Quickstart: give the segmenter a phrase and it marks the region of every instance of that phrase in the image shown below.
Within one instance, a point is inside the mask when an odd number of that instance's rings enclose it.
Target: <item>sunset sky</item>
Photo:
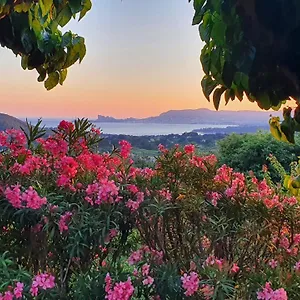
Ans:
[[[200,82],[203,75],[199,59],[201,44],[198,34],[198,28],[191,26],[193,7],[187,0],[97,0],[93,0],[93,8],[82,21],[78,22],[73,21],[68,28],[86,38],[87,54],[81,65],[70,67],[68,77],[63,87],[58,87],[51,91],[46,91],[41,83],[36,82],[37,75],[36,71],[23,71],[20,66],[20,57],[16,58],[8,49],[0,48],[1,87],[0,91],[1,103],[1,112],[20,117],[95,117],[99,114],[117,117],[143,117],[155,115],[171,109],[183,109],[204,107],[213,109],[212,104],[207,102],[202,93]],[[242,104],[235,100],[226,107],[231,110],[248,109],[257,109],[257,106],[246,101]]]

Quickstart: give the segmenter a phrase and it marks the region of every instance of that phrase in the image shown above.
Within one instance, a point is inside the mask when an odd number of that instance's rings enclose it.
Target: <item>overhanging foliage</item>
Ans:
[[[92,5],[90,0],[0,0],[0,42],[1,46],[11,49],[16,55],[20,55],[22,59],[21,64],[23,69],[36,69],[39,74],[38,81],[43,82],[47,90],[54,88],[58,83],[62,85],[67,75],[67,71],[69,67],[78,61],[81,62],[85,55],[86,51],[84,38],[70,32],[63,33],[59,30],[66,25],[71,19],[79,15],[79,19],[83,18],[90,9]]]
[[[295,0],[194,0],[195,15],[193,21],[194,25],[199,24],[200,36],[205,45],[201,53],[201,61],[205,75],[202,81],[203,92],[208,100],[212,94],[215,108],[219,108],[222,94],[226,104],[231,100],[239,99],[241,101],[246,97],[252,102],[256,102],[261,109],[278,109],[289,100],[295,99],[298,103],[300,96],[300,53],[298,45],[300,33],[300,2]],[[300,125],[296,118],[292,118],[285,113],[285,121],[282,127],[276,118],[271,120],[271,125],[277,127],[280,132],[280,138],[293,142],[293,135]]]

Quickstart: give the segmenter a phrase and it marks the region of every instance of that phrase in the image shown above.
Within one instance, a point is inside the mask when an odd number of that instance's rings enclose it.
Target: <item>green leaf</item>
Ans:
[[[92,5],[91,0],[83,0],[83,8],[80,13],[80,17],[79,20],[81,20],[92,7]]]
[[[270,127],[270,131],[272,135],[276,140],[281,141],[282,137],[282,134],[280,128],[279,119],[278,117],[274,117],[270,119],[269,122]]]
[[[67,74],[68,70],[66,69],[64,69],[60,71],[60,75],[59,82],[60,85],[64,85],[63,84],[67,76]]]
[[[23,11],[23,3],[22,3],[20,4],[19,4],[15,6],[14,7],[14,11],[18,13],[24,12]]]
[[[59,82],[59,73],[57,72],[53,72],[49,74],[47,79],[44,84],[45,88],[48,90],[50,90],[54,88]]]
[[[225,105],[227,105],[231,97],[231,89],[227,89],[225,93],[225,97],[224,95],[225,99]]]
[[[40,74],[38,78],[37,77],[38,82],[43,82],[45,79],[47,74],[45,69],[43,68],[40,70],[38,70]]]
[[[245,74],[241,72],[236,72],[238,73],[235,73],[234,81],[236,85],[242,88],[247,91],[248,89],[249,91],[249,79],[248,75]]]
[[[69,4],[71,11],[73,15],[81,11],[83,7],[81,2],[83,1],[80,0],[69,0]]]
[[[222,75],[222,79],[224,83],[227,88],[230,88],[232,84],[232,80],[233,81],[236,69],[232,63],[228,61],[226,61],[224,65]]]
[[[42,0],[40,0],[38,1],[39,5],[40,8],[42,13],[42,17],[46,16],[47,12],[45,8],[45,6]]]
[[[49,12],[53,4],[53,0],[43,0],[43,2],[46,13],[50,13]]]
[[[225,87],[219,87],[221,88],[217,88],[214,92],[213,99],[214,106],[217,111],[219,108],[220,103],[222,94],[223,94],[226,89]]]
[[[203,22],[199,27],[199,31],[201,39],[207,43],[208,43],[211,37],[212,28],[212,24],[211,17],[210,13],[206,13],[203,18]]]
[[[226,24],[224,24],[220,18],[215,18],[213,21],[214,23],[212,27],[211,33],[210,35],[216,44],[216,45],[223,46],[225,42]]]
[[[211,53],[205,48],[203,48],[201,54],[200,59],[204,73],[207,75],[209,75],[211,62]]]
[[[194,0],[194,4],[195,13],[193,19],[192,25],[200,24],[202,20],[203,16],[203,5],[205,2],[205,0]]]
[[[25,28],[22,32],[21,37],[21,41],[24,48],[26,54],[28,54],[32,51],[33,47],[33,43],[31,31],[30,32],[29,28]]]
[[[58,16],[57,15],[56,22],[62,27],[63,27],[69,22],[72,17],[72,12],[69,6],[70,5],[66,5],[62,11],[61,9],[61,11]]]
[[[26,55],[22,55],[21,60],[21,65],[24,70],[26,70],[28,66],[28,56]]]
[[[32,28],[37,38],[38,36],[38,39],[41,35],[42,29],[42,27],[39,21],[35,19],[36,20],[33,20],[32,24]]]
[[[79,58],[79,62],[81,62],[83,59],[86,53],[86,48],[84,38],[80,37],[77,37],[73,39],[73,45],[69,47],[68,48],[66,61],[63,67],[63,68],[67,68],[74,64]]]
[[[71,45],[73,38],[73,36],[71,31],[69,31],[65,33],[62,37],[62,46],[63,48]]]
[[[210,101],[210,95],[214,89],[215,89],[218,84],[217,82],[212,79],[212,78],[208,76],[204,76],[204,77],[201,82],[202,89],[205,96],[208,101]]]
[[[272,104],[270,100],[270,97],[269,96],[266,92],[262,94],[257,97],[257,101],[260,108],[267,110],[271,108]]]
[[[64,66],[63,64],[63,68],[67,68],[73,65],[79,58],[78,52],[75,50],[73,46],[69,47],[68,47],[67,53],[67,57]]]
[[[31,10],[29,10],[28,12],[28,16],[29,26],[31,30],[32,28],[32,26],[33,18]]]

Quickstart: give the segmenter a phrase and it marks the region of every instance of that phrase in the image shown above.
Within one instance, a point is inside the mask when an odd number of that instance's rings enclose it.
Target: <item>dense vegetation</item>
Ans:
[[[133,155],[136,165],[141,166],[152,166],[154,159],[158,154],[157,150],[160,144],[164,145],[168,148],[172,148],[177,144],[181,146],[188,144],[194,144],[198,153],[214,154],[218,157],[219,165],[225,164],[237,171],[247,173],[252,170],[256,176],[261,179],[264,173],[263,170],[264,165],[268,168],[272,179],[276,181],[281,180],[277,171],[271,163],[270,159],[270,155],[275,156],[287,173],[290,169],[290,164],[298,160],[300,154],[299,137],[296,137],[297,145],[293,145],[275,140],[270,133],[261,131],[253,134],[209,134],[199,135],[195,133],[186,133],[182,135],[173,134],[158,136],[138,136],[116,135],[103,135],[104,139],[101,143],[101,149],[108,152],[122,140],[128,140],[133,148]]]
[[[47,138],[43,137],[44,131],[37,127],[30,127],[26,134],[15,130],[8,130],[0,134],[0,142],[5,151],[1,153],[0,183],[0,253],[1,299],[118,299],[283,299],[298,299],[300,282],[300,254],[298,250],[300,245],[299,204],[296,197],[270,181],[268,171],[261,182],[252,174],[249,178],[225,165],[218,167],[216,156],[198,156],[193,145],[171,148],[159,147],[160,154],[153,168],[133,168],[130,153],[132,146],[124,140],[119,142],[119,148],[110,153],[96,152],[101,136],[86,120],[78,120],[74,124],[62,121],[54,135]]]
[[[223,94],[226,104],[231,100],[237,99],[242,101],[245,96],[250,102],[256,102],[260,108],[267,110],[271,108],[278,109],[288,100],[293,99],[298,103],[300,96],[300,76],[298,63],[300,56],[297,44],[300,34],[300,5],[298,0],[224,0],[194,0],[195,14],[193,24],[199,24],[200,37],[205,44],[201,53],[201,62],[205,75],[202,81],[203,92],[207,98],[213,93],[213,102],[217,110]],[[284,110],[284,121],[280,124],[279,118],[272,118],[270,123],[274,136],[278,139],[294,143],[294,131],[300,131],[300,106],[295,111],[294,117],[291,116],[291,109]]]
[[[264,133],[259,133],[255,134],[248,134],[242,135],[232,134],[223,139],[218,142],[218,157],[220,163],[229,165],[237,171],[246,173],[252,170],[258,178],[262,178],[263,174],[263,166],[268,167],[273,179],[274,180],[278,181],[279,175],[270,162],[269,158],[271,154],[276,157],[286,171],[290,171],[290,163],[297,161],[300,154],[300,148],[299,143],[292,145],[277,141],[270,134]],[[298,136],[296,140],[300,140]]]
[[[120,135],[112,135],[104,134],[104,139],[101,144],[101,149],[110,150],[112,149],[113,145],[118,145],[119,140],[126,140],[131,143],[134,148],[149,150],[157,150],[159,145],[162,144],[169,148],[174,146],[177,144],[181,145],[190,144],[194,144],[198,146],[198,148],[204,151],[208,151],[214,149],[216,145],[216,141],[220,140],[226,136],[226,134],[209,134],[199,135],[193,131],[189,133],[179,134],[174,134],[154,136],[142,136]]]

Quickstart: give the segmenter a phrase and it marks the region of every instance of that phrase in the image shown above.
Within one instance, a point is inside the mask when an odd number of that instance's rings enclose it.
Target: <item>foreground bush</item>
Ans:
[[[0,299],[94,299],[293,299],[297,299],[300,291],[300,256],[299,251],[300,237],[299,206],[297,198],[286,195],[279,187],[275,187],[266,179],[259,181],[253,176],[235,172],[225,165],[218,169],[215,156],[198,157],[194,152],[194,146],[188,145],[183,149],[176,147],[170,150],[160,146],[160,154],[153,169],[134,168],[130,157],[131,145],[125,141],[110,153],[98,153],[97,147],[101,139],[101,133],[85,120],[78,120],[74,124],[62,121],[51,137],[43,138],[44,131],[36,126],[24,132],[9,130],[0,134],[0,144],[2,148],[0,173],[1,189],[0,212],[0,252],[3,256],[0,262],[4,266],[0,272]]]
[[[219,163],[228,165],[238,172],[247,172],[251,169],[259,179],[263,178],[262,166],[267,165],[269,169],[271,176],[274,181],[281,180],[279,175],[270,162],[268,158],[270,154],[274,155],[279,161],[286,171],[290,170],[290,164],[296,160],[300,152],[300,141],[298,136],[296,136],[296,145],[293,145],[275,140],[270,133],[259,132],[254,134],[231,134],[218,142],[218,153]]]

